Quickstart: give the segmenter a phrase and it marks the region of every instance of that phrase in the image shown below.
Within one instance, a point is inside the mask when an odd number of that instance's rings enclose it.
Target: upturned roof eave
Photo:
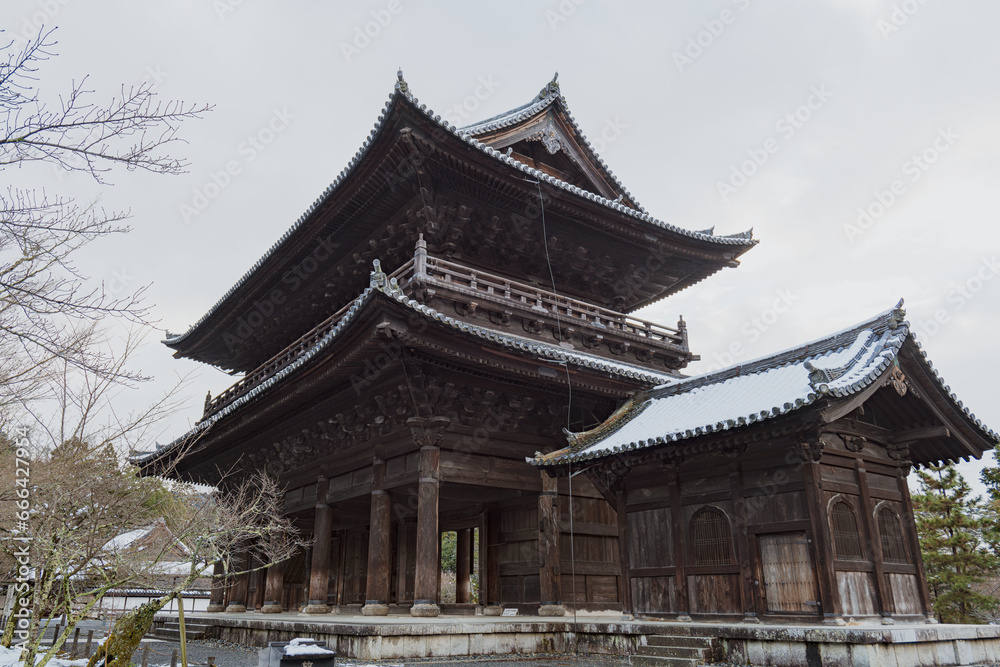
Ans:
[[[297,360],[218,411],[202,419],[190,430],[170,443],[154,451],[131,457],[129,461],[147,471],[160,462],[169,459],[216,424],[243,410],[260,397],[306,368],[312,360],[336,343],[350,326],[361,317],[374,298],[387,298],[418,315],[462,333],[500,346],[532,358],[559,364],[568,364],[592,372],[601,373],[643,386],[650,387],[675,381],[674,376],[622,362],[618,362],[584,352],[573,350],[458,320],[408,297],[382,274],[374,272],[370,286],[354,300],[342,319],[320,340],[302,354]]]
[[[847,400],[878,382],[891,370],[905,348],[917,352],[910,355],[928,381],[924,383],[944,399],[952,417],[949,421],[958,420],[967,430],[960,439],[965,442],[977,442],[981,445],[954,455],[959,458],[972,457],[977,458],[1000,443],[1000,436],[972,414],[954,394],[933,367],[902,315],[901,303],[894,309],[884,312],[874,318],[821,339],[734,367],[699,376],[695,376],[638,394],[601,425],[584,433],[566,433],[571,446],[555,454],[528,460],[532,465],[556,468],[574,464],[596,464],[618,456],[671,445],[679,446],[701,438],[733,435],[795,413],[802,415],[811,410],[818,411],[832,403]],[[706,424],[682,432],[650,433],[648,438],[591,452],[597,444],[610,439],[649,406],[652,399],[662,398],[725,382],[740,375],[751,375],[792,363],[799,363],[811,356],[837,349],[853,333],[877,326],[901,329],[904,335],[888,340],[886,349],[892,354],[881,355],[881,361],[847,387],[828,388],[824,385],[815,386],[816,391],[792,403],[774,407],[765,413],[735,416],[724,423]],[[921,464],[932,463],[936,461],[914,461]]]
[[[281,250],[296,241],[298,236],[319,211],[338,194],[344,184],[369,157],[372,149],[404,105],[434,126],[501,163],[535,179],[634,220],[680,239],[704,243],[719,249],[727,247],[734,257],[741,255],[757,244],[750,231],[735,235],[719,236],[710,233],[687,230],[654,218],[643,211],[624,205],[560,180],[532,167],[519,162],[489,147],[436,115],[409,93],[407,83],[400,78],[369,136],[348,164],[335,179],[298,219],[268,250],[203,316],[183,333],[174,335],[168,332],[162,343],[175,351],[177,356],[190,358],[214,365],[218,364],[199,358],[196,349],[205,335],[211,335],[211,323],[221,315],[240,293],[253,288],[254,282],[263,282],[277,269],[268,265],[280,261]]]

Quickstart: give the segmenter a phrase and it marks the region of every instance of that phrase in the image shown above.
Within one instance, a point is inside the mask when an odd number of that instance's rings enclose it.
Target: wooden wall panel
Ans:
[[[874,495],[880,497],[887,495],[891,497],[898,497],[898,482],[896,476],[892,476],[877,474],[869,472],[868,477],[869,486]]]
[[[748,493],[745,503],[747,514],[747,523],[752,524],[757,524],[804,520],[808,519],[808,509],[804,492],[790,492],[786,493],[765,494],[755,495]]]
[[[618,576],[606,575],[589,575],[586,579],[586,594],[588,602],[596,604],[608,604],[610,608],[615,607],[619,601]]]
[[[536,603],[540,601],[539,561],[538,542],[538,511],[537,506],[503,510],[499,512],[500,544],[496,551],[499,562],[501,604]]]
[[[719,476],[687,479],[683,479],[681,485],[681,493],[682,499],[686,496],[693,496],[716,493],[730,493],[730,483],[728,477],[724,475]]]
[[[650,502],[661,501],[666,502],[669,494],[669,485],[641,485],[627,490],[626,499],[627,504],[638,504]]]
[[[345,531],[344,537],[343,560],[343,571],[341,604],[364,604],[365,600],[367,573],[367,554],[369,538],[368,529],[353,529]]]
[[[395,595],[393,599],[397,604],[413,602],[414,598],[416,551],[416,521],[404,521],[397,523],[394,570],[393,574],[395,579],[394,587]]]
[[[827,465],[822,465],[821,470],[822,482],[829,482],[843,484],[856,487],[857,483],[853,469]]]
[[[738,574],[723,574],[709,575],[688,575],[689,599],[690,613],[720,614],[742,613],[740,594],[740,583]]]
[[[572,590],[574,567],[576,576],[576,602],[607,605],[607,608],[620,608],[619,590],[620,566],[617,513],[613,507],[601,497],[590,498],[574,496],[571,507],[569,496],[560,496],[561,528],[560,543],[561,573],[563,577],[562,593],[564,601],[574,600]],[[572,524],[569,517],[572,510]]]
[[[675,577],[663,576],[661,577],[635,577],[631,579],[631,590],[634,609],[635,613],[673,613],[677,611]]]
[[[894,613],[901,615],[915,615],[923,613],[916,575],[889,573],[888,577],[894,608]]]
[[[878,614],[874,585],[871,574],[864,572],[853,572],[839,571],[835,574],[844,616],[862,616]]]
[[[665,567],[674,565],[674,543],[671,522],[671,509],[661,508],[627,513],[627,535],[629,562],[630,568]]]

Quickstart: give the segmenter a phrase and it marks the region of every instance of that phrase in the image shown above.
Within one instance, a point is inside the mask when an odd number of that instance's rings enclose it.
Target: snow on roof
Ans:
[[[646,448],[742,427],[783,415],[811,404],[825,396],[848,397],[868,387],[895,363],[900,349],[910,333],[901,301],[896,307],[870,320],[823,339],[754,361],[700,376],[695,376],[639,394],[598,427],[588,432],[569,434],[570,448],[528,461],[536,465],[557,465]],[[952,401],[990,439],[997,441],[997,434],[986,428],[951,394]]]
[[[358,314],[377,291],[419,314],[458,330],[518,351],[527,352],[558,365],[571,364],[642,382],[652,386],[669,384],[677,381],[677,377],[645,368],[546,343],[458,320],[407,297],[398,286],[395,279],[388,279],[376,259],[369,286],[351,304],[344,315],[330,331],[291,363],[226,406],[197,423],[192,429],[172,442],[159,448],[155,451],[131,456],[130,461],[135,464],[147,463],[179,447],[192,436],[203,431],[253,400],[290,375],[328,347]]]
[[[128,531],[120,534],[111,539],[103,546],[102,551],[109,552],[118,552],[127,549],[150,534],[158,524],[155,523],[148,526]]]

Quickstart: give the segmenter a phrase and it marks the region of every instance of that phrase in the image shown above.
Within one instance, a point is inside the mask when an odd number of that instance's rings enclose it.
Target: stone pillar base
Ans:
[[[431,603],[420,603],[412,605],[410,611],[410,615],[414,617],[436,617],[440,615],[440,608],[437,604]]]
[[[939,622],[932,614],[928,614],[925,618],[925,623],[930,624],[938,624]]]
[[[278,613],[282,612],[282,607],[280,603],[274,602],[265,602],[265,603],[258,612],[263,613]]]
[[[498,605],[488,605],[483,608],[483,616],[498,616],[502,615],[502,607]]]
[[[301,613],[306,614],[329,614],[331,611],[331,607],[326,604],[310,601],[310,603],[303,608]]]
[[[364,616],[387,616],[389,613],[389,605],[379,602],[366,602],[361,611]]]
[[[563,616],[567,613],[565,607],[560,604],[544,604],[540,606],[538,613],[541,616]]]
[[[216,613],[224,612],[226,609],[225,605],[218,603],[210,603],[205,612]]]
[[[692,619],[690,615],[686,614],[681,614],[676,617],[676,621],[681,622],[688,623],[692,622]]]
[[[842,616],[838,615],[832,615],[824,618],[821,624],[828,625],[842,626],[846,625],[846,622]]]
[[[754,614],[746,614],[742,620],[742,623],[751,624],[760,624],[763,622]]]
[[[881,622],[882,625],[893,625],[895,624],[895,620],[890,616],[887,615],[882,617]]]
[[[246,605],[241,603],[231,603],[223,610],[227,613],[245,613],[247,610]]]

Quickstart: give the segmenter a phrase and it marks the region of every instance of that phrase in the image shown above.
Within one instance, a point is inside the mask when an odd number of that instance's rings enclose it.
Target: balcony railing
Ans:
[[[668,327],[630,316],[473,268],[427,255],[421,240],[415,256],[390,274],[407,292],[411,282],[440,287],[493,303],[560,319],[568,324],[573,322],[600,330],[638,337],[663,345],[669,345],[686,351],[688,347],[686,329]],[[203,418],[215,413],[239,398],[298,359],[336,326],[349,308],[348,304],[339,310],[217,396],[206,400]]]
[[[333,329],[352,304],[348,304],[342,308],[271,358],[215,397],[206,401],[204,416],[211,415],[250,391],[254,387],[279,372],[297,359]]]
[[[630,316],[499,276],[425,254],[421,255],[419,251],[412,263],[408,262],[393,274],[404,288],[410,280],[422,281],[426,284],[439,286],[501,305],[516,306],[522,309],[598,328],[630,335],[687,349],[686,330],[672,328]]]

